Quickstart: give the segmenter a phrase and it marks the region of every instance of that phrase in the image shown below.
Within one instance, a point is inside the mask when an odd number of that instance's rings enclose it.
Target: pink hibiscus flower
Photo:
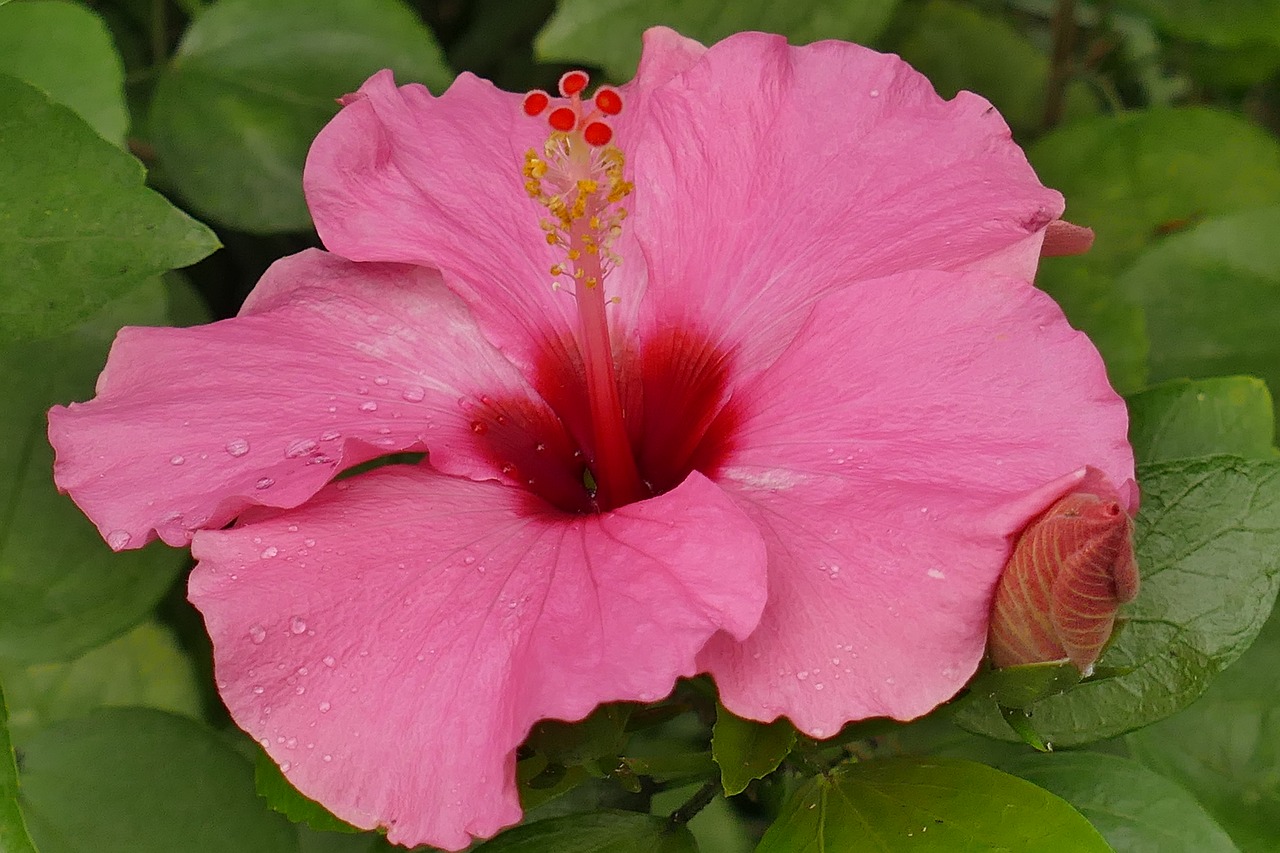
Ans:
[[[1124,404],[1109,387],[1097,352],[1029,282],[1062,198],[1039,183],[992,106],[970,93],[945,102],[901,60],[842,42],[791,48],[780,37],[744,33],[708,48],[662,29],[650,31],[636,80],[588,102],[574,74],[544,120],[540,106],[464,73],[442,97],[374,75],[314,142],[304,181],[325,247],[277,261],[234,319],[195,329],[122,329],[92,400],[50,412],[57,478],[116,548],[190,543],[198,562],[189,586],[215,644],[217,685],[235,720],[264,746],[298,788],[359,827],[386,826],[391,841],[456,849],[519,820],[514,751],[539,718],[580,719],[603,701],[659,699],[683,676],[711,672],[729,710],[762,721],[784,715],[815,737],[867,716],[916,717],[955,694],[982,657],[992,592],[1016,531],[1095,467],[1117,484],[1133,477]],[[388,465],[333,483],[340,470],[397,451],[428,451],[421,465]]]

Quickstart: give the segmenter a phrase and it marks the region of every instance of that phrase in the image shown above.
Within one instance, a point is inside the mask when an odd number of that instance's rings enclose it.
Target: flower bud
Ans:
[[[993,603],[989,633],[989,653],[997,668],[1069,659],[1084,675],[1088,676],[1112,634],[1118,606],[1136,598],[1140,581],[1132,543],[1133,523],[1115,489],[1106,483],[1086,486],[1061,497],[1024,529],[1000,578]]]

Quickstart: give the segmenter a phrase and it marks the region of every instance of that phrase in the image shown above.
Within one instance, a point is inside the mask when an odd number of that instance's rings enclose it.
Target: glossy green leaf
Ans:
[[[931,0],[911,21],[911,31],[897,50],[903,58],[929,78],[942,96],[950,98],[959,90],[969,90],[984,96],[994,104],[1013,129],[1028,132],[1042,125],[1050,63],[1048,55],[1017,30],[1002,20],[952,0]],[[1083,83],[1075,83],[1067,88],[1065,113],[1067,120],[1097,113],[1097,100]]]
[[[1150,373],[1154,380],[1186,376],[1197,377],[1239,373],[1258,375],[1274,387],[1280,387],[1280,242],[1280,205],[1208,219],[1148,250],[1116,283],[1119,290],[1144,308],[1150,345]]]
[[[0,661],[0,671],[8,696],[10,712],[10,730],[17,741],[58,720],[77,716],[102,706],[145,706],[199,718],[202,710],[200,692],[191,660],[179,646],[171,630],[157,622],[146,622],[128,633],[67,663],[37,664],[24,667]]]
[[[215,733],[187,719],[148,709],[109,709],[53,725],[22,742],[21,801],[32,835],[42,853],[173,853],[287,853],[297,849],[294,829],[283,817],[270,811],[255,794],[251,764]]]
[[[1245,375],[1197,380],[1173,380],[1130,396],[1127,401],[1130,415],[1129,439],[1139,462],[1146,463],[1216,454],[1230,454],[1250,458],[1268,458],[1273,455],[1274,427],[1273,401],[1265,382]]]
[[[983,853],[995,850],[1059,853],[1107,853],[1110,849],[1090,823],[1063,800],[1021,779],[972,761],[938,758],[894,758],[845,765],[813,779],[797,790],[762,840],[755,853],[797,853],[801,851],[909,851],[913,853]]]
[[[1079,683],[1081,679],[1081,672],[1072,663],[1051,661],[1009,667],[981,672],[968,687],[973,693],[988,696],[1002,706],[1010,708],[1023,708],[1041,699],[1064,692]]]
[[[697,847],[692,836],[685,827],[673,825],[664,818],[632,812],[617,812],[612,811],[569,815],[530,823],[509,830],[474,849],[474,853],[587,853],[697,853]]]
[[[1189,793],[1173,782],[1133,761],[1116,756],[1090,752],[1075,752],[1049,755],[1029,755],[1001,766],[1004,770],[1036,784],[1069,802],[1087,818],[1117,853],[1237,853],[1237,848],[1227,834]]]
[[[718,704],[716,720],[713,728],[712,753],[715,761],[720,766],[722,786],[725,794],[731,796],[741,793],[751,781],[762,778],[777,769],[795,745],[797,733],[795,728],[785,717],[766,724],[739,718]]]
[[[124,101],[124,68],[103,20],[82,5],[64,0],[40,0],[13,4],[0,11],[0,73],[9,74],[41,89],[55,101],[71,108],[104,138],[118,145],[122,143],[130,121]]]
[[[8,721],[4,691],[0,691],[0,850],[4,853],[35,853],[24,819],[18,804],[19,792],[19,783],[14,753],[7,725]]]
[[[1244,656],[1216,679],[1204,696],[1191,707],[1168,719],[1129,735],[1127,741],[1135,758],[1191,790],[1247,853],[1272,853],[1280,842],[1280,618],[1273,617],[1263,634]]]
[[[433,36],[400,0],[345,0],[339,3],[316,3],[311,0],[225,0],[209,8],[193,23],[157,86],[151,117],[151,131],[163,179],[203,215],[242,230],[264,232],[308,229],[311,223],[301,189],[302,167],[312,139],[338,109],[335,99],[355,90],[375,71],[391,67],[400,83],[423,82],[438,92],[452,79]]]
[[[583,720],[576,722],[546,720],[534,725],[525,745],[553,762],[567,767],[582,765],[600,758],[618,755],[626,739],[626,723],[634,706],[622,703],[600,706]]]
[[[1088,333],[1105,357],[1113,383],[1124,393],[1145,385],[1146,339],[1141,307],[1116,289],[1114,277],[1149,245],[1203,217],[1280,202],[1280,143],[1262,130],[1233,115],[1203,107],[1130,112],[1072,123],[1042,137],[1027,153],[1043,182],[1062,191],[1067,199],[1066,219],[1094,228],[1097,238],[1091,251],[1080,257],[1045,259],[1036,281],[1058,300],[1073,323]]]
[[[1261,43],[1280,45],[1280,3],[1275,0],[1122,0],[1123,5],[1147,15],[1165,31],[1180,38],[1197,41],[1220,47],[1238,46]]]
[[[143,185],[144,173],[139,163],[98,136],[83,120],[30,85],[0,74],[0,217],[0,327],[6,340],[61,332],[146,279],[170,269],[191,264],[210,253],[218,245],[212,233]]]
[[[112,554],[99,533],[66,496],[58,494],[52,480],[53,452],[47,441],[46,411],[51,404],[90,398],[115,329],[126,323],[155,324],[166,322],[166,299],[158,280],[152,280],[102,311],[96,320],[66,334],[37,341],[0,342],[0,430],[7,438],[0,445],[0,590],[0,657],[23,663],[68,660],[120,634],[144,618],[186,565],[187,553],[154,543],[141,550]]]
[[[711,3],[704,0],[560,0],[557,10],[535,40],[535,49],[544,60],[584,63],[602,68],[611,79],[620,82],[631,78],[638,64],[643,30],[659,24],[670,27],[707,45],[739,31],[756,30],[786,35],[794,45],[826,38],[838,38],[865,43],[874,39],[886,25],[899,0],[862,0],[856,4],[839,0],[797,0],[781,3],[764,0],[744,0],[734,3]]]
[[[254,779],[256,790],[272,810],[281,813],[294,823],[303,823],[315,830],[323,832],[356,833],[362,831],[338,818],[322,805],[299,792],[287,779],[273,760],[265,752],[258,750],[254,759]]]
[[[1144,496],[1134,538],[1143,582],[1138,598],[1122,612],[1129,618],[1125,629],[1101,659],[1100,666],[1129,670],[1120,676],[1086,682],[1070,692],[1031,705],[1033,727],[1049,743],[1061,746],[1081,744],[1116,736],[1167,717],[1196,700],[1214,676],[1246,650],[1270,613],[1280,581],[1280,462],[1248,461],[1227,455],[1146,465],[1138,470]],[[1015,737],[990,701],[976,697],[957,713],[957,722],[974,731],[1007,740]]]

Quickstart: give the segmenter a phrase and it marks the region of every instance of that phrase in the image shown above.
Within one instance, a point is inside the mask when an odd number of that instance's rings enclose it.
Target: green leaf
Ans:
[[[362,831],[332,814],[327,808],[298,791],[287,779],[276,764],[265,752],[257,750],[254,760],[254,779],[257,792],[271,809],[282,814],[294,823],[304,823],[315,830],[323,832],[357,833]]]
[[[1232,47],[1262,43],[1280,45],[1280,3],[1275,0],[1122,0],[1123,5],[1143,13],[1156,22],[1162,30],[1181,38],[1221,47]]]
[[[1135,762],[1115,756],[1089,752],[1075,752],[1051,755],[1029,755],[1002,766],[1004,770],[1029,781],[1063,798],[1083,814],[1118,853],[1237,853],[1233,841],[1192,796],[1176,784]]]
[[[55,101],[71,108],[104,138],[118,145],[122,143],[130,122],[124,100],[124,68],[106,25],[95,13],[78,4],[61,0],[42,0],[11,5],[0,12],[0,73],[12,75],[43,90]]]
[[[374,72],[390,66],[401,83],[422,82],[439,91],[453,78],[432,35],[400,0],[347,0],[337,3],[316,3],[311,0],[222,0],[199,16],[189,28],[172,62],[158,82],[151,114],[151,131],[163,179],[202,214],[236,228],[257,233],[308,229],[311,225],[301,186],[303,164],[313,137],[338,110],[335,99],[358,88]]]
[[[926,75],[944,97],[950,98],[961,90],[974,91],[990,100],[1014,130],[1026,132],[1039,128],[1042,124],[1050,64],[1049,57],[1017,30],[1000,19],[951,0],[932,0],[912,19],[912,29],[899,48],[902,58]],[[1097,112],[1097,100],[1083,83],[1075,83],[1068,87],[1065,105],[1067,119],[1080,118]]]
[[[69,109],[53,102],[36,88],[0,74],[0,228],[0,328],[7,338],[59,333],[148,278],[175,267],[191,264],[213,251],[217,243],[212,233],[143,185],[144,171],[136,160],[107,143]]]
[[[1247,853],[1272,853],[1276,848],[1280,815],[1280,618],[1273,617],[1263,634],[1244,656],[1216,679],[1204,696],[1191,707],[1164,721],[1129,735],[1127,740],[1135,759],[1189,788]]]
[[[1211,218],[1147,251],[1116,283],[1119,290],[1144,308],[1151,347],[1149,361],[1153,379],[1207,376],[1240,373],[1258,375],[1275,387],[1280,387],[1280,272],[1280,205]]]
[[[1249,458],[1270,458],[1273,454],[1274,425],[1273,402],[1264,381],[1248,376],[1232,376],[1200,380],[1173,380],[1130,396],[1127,400],[1130,417],[1129,438],[1139,463],[1148,463],[1216,454],[1229,454]]]
[[[36,853],[18,804],[19,786],[15,757],[7,726],[8,720],[4,692],[0,689],[0,850],[4,853]]]
[[[910,851],[914,853],[981,853],[996,850],[1066,853],[1108,853],[1110,849],[1094,828],[1066,802],[1030,783],[981,764],[959,759],[927,758],[893,758],[845,765],[809,781],[794,794],[763,838],[755,853],[796,853],[800,851]]]
[[[297,849],[294,828],[282,817],[268,810],[254,793],[251,764],[217,735],[190,720],[149,709],[110,709],[51,726],[22,743],[21,804],[40,853],[174,853],[281,853]]]
[[[202,710],[200,693],[192,663],[168,628],[155,622],[146,622],[130,632],[67,663],[41,664],[24,667],[0,661],[0,671],[9,699],[11,732],[17,741],[58,720],[78,716],[102,706],[142,706],[166,710],[198,718]]]
[[[874,39],[886,26],[899,0],[863,0],[854,4],[843,0],[793,0],[784,4],[767,0],[742,0],[736,3],[709,3],[704,0],[560,0],[556,11],[535,40],[535,50],[543,60],[584,63],[602,68],[613,81],[625,81],[635,73],[641,50],[641,35],[650,26],[665,25],[708,45],[738,31],[753,30],[784,34],[794,45],[831,37],[866,43]]]
[[[554,763],[568,767],[585,765],[598,759],[618,755],[626,740],[626,724],[634,706],[622,702],[601,706],[584,719],[575,723],[547,719],[534,725],[525,745]]]
[[[716,721],[713,728],[712,751],[714,759],[721,769],[722,788],[727,796],[733,796],[743,792],[751,781],[762,778],[777,769],[795,746],[797,731],[785,717],[768,724],[742,719],[732,714],[721,705],[717,705]]]
[[[1086,682],[1068,693],[1033,704],[1031,724],[1044,739],[1057,746],[1077,745],[1119,735],[1169,716],[1194,701],[1214,677],[1248,647],[1270,614],[1280,580],[1280,462],[1251,461],[1224,456],[1151,464],[1138,469],[1144,496],[1135,539],[1143,586],[1136,601],[1127,608],[1128,625],[1101,659],[1102,667],[1118,667],[1128,671],[1116,677]],[[1015,738],[991,701],[976,697],[958,712],[956,722],[975,732],[1007,740]]]
[[[509,830],[476,848],[473,853],[596,853],[697,853],[697,846],[686,827],[673,825],[664,818],[632,812],[609,811],[570,815],[526,824]]]
[[[1146,347],[1141,307],[1115,289],[1114,277],[1143,250],[1169,232],[1205,216],[1280,203],[1280,144],[1264,131],[1231,114],[1201,107],[1130,112],[1077,122],[1046,135],[1027,151],[1042,181],[1065,193],[1068,220],[1094,228],[1098,237],[1091,251],[1080,257],[1046,259],[1036,280],[1058,300],[1073,323],[1088,333],[1105,357],[1113,383],[1124,393],[1144,385]]]
[[[52,403],[89,399],[114,331],[122,324],[164,324],[167,300],[158,280],[152,280],[101,312],[95,321],[63,335],[38,341],[0,342],[0,430],[7,438],[0,446],[0,614],[0,657],[23,663],[68,660],[118,635],[145,618],[187,563],[186,553],[154,543],[141,550],[113,554],[94,527],[65,496],[58,494],[52,480],[53,452],[48,443],[45,412]]]
[[[1051,662],[1013,666],[981,672],[970,685],[970,690],[974,693],[988,696],[1002,706],[1010,708],[1024,708],[1041,699],[1064,692],[1079,683],[1081,679],[1081,672],[1070,662]]]

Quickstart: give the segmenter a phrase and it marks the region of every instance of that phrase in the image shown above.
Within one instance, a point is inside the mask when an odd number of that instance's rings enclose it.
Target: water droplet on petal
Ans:
[[[255,484],[255,488],[259,490],[264,490],[274,485],[274,480],[269,477],[262,477]]]
[[[360,411],[367,412],[373,412],[377,410],[378,406],[376,402],[372,401],[367,401],[359,406]]]
[[[420,402],[425,399],[425,389],[419,386],[411,385],[404,389],[402,393],[403,399],[409,402]]]
[[[304,633],[307,629],[306,622],[301,617],[295,616],[291,619],[290,629],[293,634],[298,635]]]
[[[246,439],[240,438],[228,442],[225,447],[226,452],[233,457],[241,457],[248,453],[250,447],[249,443]]]
[[[277,547],[273,546],[269,546],[261,552],[260,557],[263,559],[267,559],[274,558],[279,552]]]
[[[106,540],[107,544],[114,550],[120,550],[127,546],[131,540],[131,536],[126,530],[113,530],[107,535]]]
[[[322,660],[325,666],[329,667],[333,667],[336,662],[334,656],[325,656]]]
[[[171,465],[178,466],[184,464],[185,460],[185,457],[178,455],[173,455],[169,461]]]
[[[248,632],[251,639],[254,644],[260,644],[265,641],[266,635],[266,629],[260,624],[255,624],[250,627]]]
[[[317,447],[317,442],[311,439],[297,439],[290,443],[286,449],[285,454],[286,458],[298,458],[306,455],[312,452]]]
[[[321,713],[325,713],[329,711],[332,707],[330,702],[326,701],[322,701],[318,707]]]
[[[330,754],[324,754],[322,757],[324,762],[331,762],[332,760],[332,755]]]
[[[282,773],[288,773],[292,767],[292,764],[287,761],[281,764],[280,767]]]
[[[379,375],[375,377],[374,381],[376,385],[381,386],[385,386],[389,384],[389,380],[388,377]]]
[[[262,695],[264,692],[264,688],[259,685],[252,688],[252,692],[256,695]]]
[[[312,538],[304,539],[304,545],[309,548],[316,546],[316,540]]]

